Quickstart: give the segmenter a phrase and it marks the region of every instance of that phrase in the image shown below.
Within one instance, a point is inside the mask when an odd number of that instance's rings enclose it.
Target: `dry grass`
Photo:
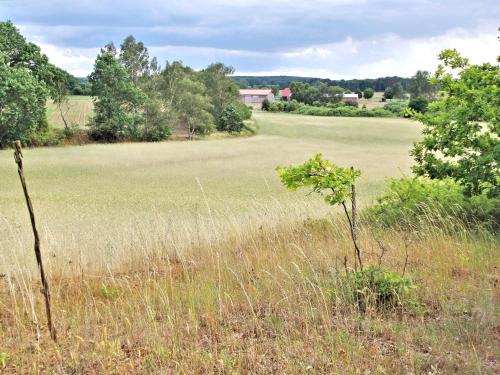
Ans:
[[[30,230],[11,152],[0,151],[0,367],[4,373],[113,374],[136,373],[427,373],[498,373],[499,307],[498,278],[499,257],[497,237],[487,234],[472,234],[457,230],[453,236],[440,227],[413,236],[408,271],[419,288],[411,300],[395,310],[383,312],[371,307],[363,316],[343,293],[344,257],[353,253],[344,222],[334,217],[320,221],[329,211],[320,198],[287,192],[281,187],[273,169],[276,165],[300,162],[318,150],[341,165],[353,164],[367,176],[360,190],[366,201],[383,186],[383,178],[408,170],[410,160],[406,152],[420,129],[406,120],[319,118],[281,114],[256,114],[261,133],[256,137],[190,142],[106,145],[25,150],[25,168],[42,238],[42,251],[52,287],[53,310],[59,337],[58,346],[49,341],[34,260]],[[408,234],[390,230],[379,235],[390,251],[384,256],[384,267],[401,271]],[[360,236],[366,264],[378,262],[379,247],[368,227]]]
[[[162,245],[162,234],[151,232],[148,239],[137,244],[136,257],[111,272],[81,272],[78,264],[68,264],[75,271],[71,277],[62,275],[61,270],[52,268],[51,277],[54,309],[60,341],[57,346],[50,342],[44,324],[44,314],[36,279],[26,274],[22,277],[2,279],[0,314],[1,349],[10,356],[5,373],[211,373],[425,373],[497,373],[500,369],[498,359],[498,243],[488,235],[452,235],[436,230],[418,236],[410,247],[410,273],[419,287],[411,302],[396,310],[383,312],[371,308],[363,315],[341,294],[344,271],[342,258],[351,256],[352,251],[343,222],[331,219],[314,222],[285,223],[254,230],[236,230],[226,235],[225,240],[191,247],[180,252]],[[404,258],[403,251],[406,234],[386,231],[382,239],[390,250],[384,257],[384,267],[401,271]],[[362,235],[365,262],[377,263],[378,247],[368,232]]]

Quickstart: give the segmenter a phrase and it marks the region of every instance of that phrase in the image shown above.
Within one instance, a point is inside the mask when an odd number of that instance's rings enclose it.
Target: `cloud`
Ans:
[[[180,60],[199,69],[214,61],[222,61],[235,67],[239,73],[252,73],[275,72],[283,74],[320,75],[326,77],[372,77],[384,75],[409,75],[419,68],[432,70],[436,64],[436,56],[442,48],[455,47],[472,57],[489,61],[498,48],[495,32],[500,11],[496,1],[431,0],[314,0],[293,3],[283,0],[254,0],[238,1],[222,0],[202,1],[144,0],[140,2],[128,0],[88,0],[70,1],[64,0],[27,1],[0,0],[0,18],[11,19],[29,39],[39,43],[53,62],[77,75],[90,72],[97,50],[111,40],[118,45],[129,33],[144,42],[159,60]]]

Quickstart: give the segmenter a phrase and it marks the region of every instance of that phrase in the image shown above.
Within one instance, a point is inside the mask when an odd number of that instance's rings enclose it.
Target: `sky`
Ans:
[[[293,75],[336,79],[371,78],[396,75],[410,77],[419,69],[434,71],[437,65],[437,55],[444,48],[456,48],[474,63],[487,61],[494,62],[500,52],[497,29],[500,25],[500,1],[496,0],[308,0],[214,0],[210,1],[190,0],[144,0],[140,1],[122,0],[0,0],[0,20],[11,20],[28,40],[38,44],[51,62],[77,76],[84,77],[92,71],[95,58],[101,47],[111,41],[118,47],[126,36],[131,34],[147,45],[150,56],[156,56],[160,62],[179,60],[196,69],[201,69],[213,62],[220,61],[235,68],[237,75]]]

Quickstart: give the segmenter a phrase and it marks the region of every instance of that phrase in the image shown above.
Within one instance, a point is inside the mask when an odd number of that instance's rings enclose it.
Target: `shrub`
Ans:
[[[261,110],[265,111],[269,111],[270,109],[270,104],[271,104],[269,100],[266,97],[262,103]]]
[[[389,309],[404,305],[408,300],[409,295],[416,287],[410,278],[391,271],[387,271],[375,266],[370,266],[363,270],[348,273],[346,285],[351,292],[351,296],[360,308],[360,310],[364,312],[368,306],[372,306],[378,309]]]
[[[285,103],[285,108],[283,109],[287,112],[292,112],[297,110],[304,104],[299,103],[297,100],[293,99]]]
[[[337,105],[316,107],[303,104],[296,109],[291,112],[298,114],[318,116],[328,116],[351,117],[394,117],[393,113],[384,109],[359,109],[351,106]]]
[[[239,133],[243,129],[244,125],[243,121],[240,116],[237,110],[233,104],[229,104],[224,110],[221,115],[220,121],[220,125],[219,130],[234,133]]]
[[[365,99],[369,99],[373,97],[374,93],[374,90],[371,88],[366,88],[363,93],[363,95]]]
[[[250,106],[248,106],[243,103],[239,101],[237,101],[232,103],[235,108],[240,116],[242,120],[247,120],[251,118],[252,114],[252,107]]]
[[[437,180],[416,177],[412,178],[406,177],[399,179],[392,179],[388,187],[382,196],[377,199],[377,203],[365,210],[364,215],[366,220],[384,227],[418,227],[422,224],[436,221],[447,224],[451,221],[463,223],[468,227],[475,227],[479,224],[489,228],[500,228],[500,198],[488,198],[486,194],[472,197],[465,196],[463,187],[451,179]]]
[[[357,108],[358,107],[358,103],[357,101],[349,100],[343,103],[344,106],[349,106]]]
[[[398,100],[394,100],[384,105],[384,109],[393,113],[397,116],[399,117],[403,117],[405,110],[407,107],[407,102],[405,101]]]
[[[276,102],[271,104],[269,108],[269,111],[274,112],[279,112],[284,111],[285,107],[285,103],[282,101],[278,101]]]
[[[408,106],[415,111],[421,113],[425,113],[427,110],[429,102],[426,97],[422,96],[420,96],[416,98],[412,98],[409,103]]]

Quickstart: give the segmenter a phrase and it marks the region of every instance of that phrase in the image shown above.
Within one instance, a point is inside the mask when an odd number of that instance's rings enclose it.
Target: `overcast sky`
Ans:
[[[201,1],[144,0],[140,1],[122,0],[0,0],[0,20],[12,20],[28,39],[40,45],[52,62],[77,76],[85,76],[91,72],[98,49],[111,40],[118,46],[129,33],[146,44],[152,56],[157,56],[160,62],[180,60],[196,69],[202,68],[212,62],[221,61],[236,68],[236,74],[276,74],[339,78],[370,78],[391,75],[410,76],[418,69],[434,70],[437,64],[436,56],[443,48],[456,48],[474,62],[493,61],[500,52],[497,28],[500,24],[500,1],[496,0],[310,0],[306,1],[294,0],[223,0]]]

